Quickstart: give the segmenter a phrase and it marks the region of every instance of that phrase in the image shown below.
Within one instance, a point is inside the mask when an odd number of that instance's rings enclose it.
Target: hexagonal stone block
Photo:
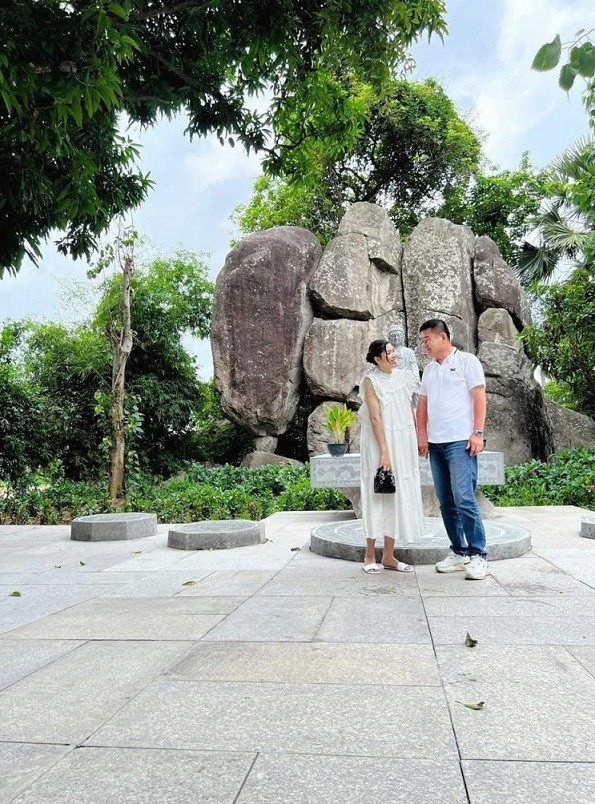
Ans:
[[[71,540],[96,542],[101,541],[117,541],[141,538],[154,535],[157,531],[157,517],[153,514],[130,512],[132,513],[120,513],[100,514],[77,517],[71,523]]]
[[[581,520],[581,526],[580,535],[585,538],[591,539],[595,539],[595,517],[588,517]]]
[[[264,541],[264,533],[260,523],[248,520],[214,520],[178,525],[168,531],[168,546],[177,549],[190,550],[226,549],[260,543]]]

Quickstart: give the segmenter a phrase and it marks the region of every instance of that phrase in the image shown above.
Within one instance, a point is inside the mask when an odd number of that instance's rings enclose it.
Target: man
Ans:
[[[424,322],[419,329],[424,352],[433,360],[424,368],[417,410],[418,440],[419,453],[423,458],[429,455],[436,494],[439,500],[442,518],[452,546],[449,554],[434,566],[437,572],[466,571],[465,578],[472,580],[483,580],[489,572],[486,556],[485,532],[474,492],[477,482],[477,455],[482,451],[486,408],[485,376],[478,358],[452,346],[448,325],[438,318]]]

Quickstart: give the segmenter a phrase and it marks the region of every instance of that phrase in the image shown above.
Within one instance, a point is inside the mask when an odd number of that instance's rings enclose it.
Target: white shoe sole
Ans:
[[[438,568],[436,565],[435,568],[436,572],[441,573],[448,573],[466,570],[469,564],[459,564],[461,565],[456,565],[445,568]]]

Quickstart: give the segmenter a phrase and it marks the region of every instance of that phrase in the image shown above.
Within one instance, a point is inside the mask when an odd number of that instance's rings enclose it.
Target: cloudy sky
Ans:
[[[538,74],[529,69],[537,48],[560,32],[564,41],[570,40],[578,29],[595,27],[595,6],[591,0],[447,0],[449,34],[443,45],[438,39],[417,44],[413,51],[417,63],[416,78],[437,77],[458,107],[485,134],[484,150],[489,160],[503,168],[515,168],[526,150],[535,165],[542,166],[587,132],[586,117],[580,103],[580,92],[575,90],[569,97],[557,88],[555,73]],[[215,137],[191,142],[183,134],[185,122],[181,117],[144,132],[132,130],[131,137],[142,146],[141,168],[150,173],[155,185],[146,203],[134,213],[134,225],[161,253],[180,246],[205,254],[211,276],[215,277],[224,261],[234,229],[230,216],[237,205],[249,201],[253,181],[260,172],[258,157],[248,156],[238,148],[221,147]],[[40,267],[25,264],[18,275],[0,280],[0,320],[29,318],[70,323],[86,311],[73,300],[72,282],[85,278],[85,264],[59,256],[51,243],[47,244]],[[191,347],[197,354],[200,373],[205,380],[213,373],[209,344],[196,344]]]

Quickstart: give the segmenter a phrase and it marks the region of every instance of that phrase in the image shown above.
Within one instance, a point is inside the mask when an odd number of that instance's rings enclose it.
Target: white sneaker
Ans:
[[[467,556],[456,554],[451,550],[444,559],[435,564],[435,570],[440,573],[446,573],[465,570],[465,565],[470,564],[470,558]]]
[[[486,559],[478,555],[475,555],[471,557],[469,564],[466,569],[465,578],[472,580],[479,580],[484,579],[489,573],[489,566]]]

